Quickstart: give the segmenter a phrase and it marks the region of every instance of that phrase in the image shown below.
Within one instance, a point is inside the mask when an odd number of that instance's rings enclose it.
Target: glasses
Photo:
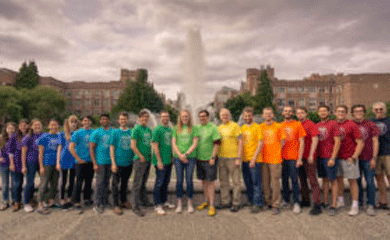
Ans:
[[[383,111],[385,109],[383,108],[374,108],[373,110],[377,112],[379,111]]]
[[[364,112],[364,110],[355,110],[352,112],[356,113],[360,112]]]

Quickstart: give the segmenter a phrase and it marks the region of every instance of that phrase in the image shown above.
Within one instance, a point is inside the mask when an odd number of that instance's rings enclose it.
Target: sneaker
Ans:
[[[28,213],[29,213],[34,211],[34,208],[30,205],[32,204],[27,204],[25,205],[24,206],[24,211]]]
[[[375,210],[373,205],[368,205],[366,212],[367,212],[367,215],[371,216],[375,216],[376,214],[375,215]]]
[[[329,212],[329,216],[335,216],[336,214],[336,208],[334,207],[330,207]]]
[[[385,210],[389,210],[389,208],[387,204],[388,203],[380,203],[376,206],[375,207],[376,209]]]
[[[301,208],[310,207],[311,205],[310,201],[302,201],[300,204],[300,206]]]
[[[214,206],[210,206],[209,209],[208,214],[209,216],[213,216],[216,215],[216,210]]]
[[[280,208],[289,208],[290,206],[290,204],[284,201],[282,201],[280,205]]]
[[[8,202],[2,202],[0,206],[0,211],[3,211],[9,208],[10,206]]]
[[[341,208],[345,207],[345,202],[343,201],[338,201],[337,204],[337,208]]]
[[[93,205],[93,201],[91,200],[85,200],[84,203],[84,205],[88,207],[88,206],[92,206]]]
[[[198,209],[196,210],[201,211],[205,209],[209,206],[208,202],[205,202],[203,203],[196,208]]]
[[[21,206],[20,207],[20,203],[15,202],[12,206],[12,212],[16,212],[20,210]]]
[[[238,205],[233,205],[230,209],[231,212],[238,212],[240,208]]]
[[[62,205],[62,210],[70,210],[68,209],[72,208],[73,204],[69,202]]]
[[[279,208],[272,208],[271,210],[271,214],[274,215],[278,215],[280,212]]]
[[[76,210],[78,214],[82,214],[84,211],[81,205],[76,205],[75,207],[75,211]]]
[[[175,205],[168,202],[164,203],[163,207],[170,209],[174,209],[175,207]]]
[[[182,213],[182,203],[178,203],[178,204],[175,210],[176,213]]]
[[[217,209],[221,209],[219,210],[231,208],[231,205],[229,204],[219,204],[221,205],[217,205],[216,208]]]
[[[253,206],[251,210],[251,213],[256,214],[260,212],[261,212],[262,208],[261,206]]]
[[[328,208],[329,208],[330,205],[329,204],[321,203],[321,205],[320,205],[323,210],[324,210]]]
[[[159,215],[165,215],[166,213],[163,209],[162,205],[157,205],[155,208],[156,213]]]
[[[140,208],[138,207],[140,206],[134,206],[133,211],[137,216],[142,217],[145,215],[144,212],[142,212]]]
[[[101,206],[97,206],[97,205],[93,207],[93,210],[97,213],[101,214],[104,213],[104,208]]]
[[[299,214],[301,212],[301,208],[299,203],[295,203],[293,209],[293,213]]]
[[[113,208],[113,212],[117,215],[122,215],[123,213],[122,209],[118,206],[117,206]]]
[[[38,208],[37,211],[39,214],[46,215],[50,213],[50,210],[46,209],[48,208],[43,207],[42,208]]]
[[[188,208],[188,213],[194,213],[195,211],[194,207],[193,206],[192,202],[188,202],[187,206]]]
[[[127,209],[132,209],[132,207],[131,203],[130,203],[126,201],[127,202],[123,202],[121,205],[122,208]]]
[[[309,214],[312,215],[318,215],[322,213],[322,210],[320,205],[314,205],[314,207],[310,210]]]
[[[357,207],[351,207],[350,211],[348,212],[349,216],[354,216],[358,214],[359,212],[359,208]]]

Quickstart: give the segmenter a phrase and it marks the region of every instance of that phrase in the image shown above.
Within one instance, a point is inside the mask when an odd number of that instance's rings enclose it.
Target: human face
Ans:
[[[223,124],[224,122],[224,124],[229,122],[230,120],[230,114],[228,110],[224,109],[225,110],[221,110],[220,114],[220,118],[222,122]]]
[[[327,108],[323,107],[321,107],[320,109],[319,107],[318,114],[321,119],[322,120],[326,120],[329,116],[330,113]]]
[[[299,120],[300,121],[304,121],[306,119],[307,115],[306,111],[302,110],[303,109],[299,109],[297,110],[296,111],[296,115]]]
[[[14,126],[15,125],[9,124],[6,128],[6,134],[7,132],[8,136],[12,136],[15,132],[16,130]]]
[[[83,118],[82,122],[83,128],[87,129],[91,128],[92,122],[90,119],[85,117],[86,118]]]
[[[50,121],[48,128],[49,128],[50,133],[54,134],[57,133],[59,126],[58,122],[56,121]]]
[[[199,120],[200,124],[205,125],[208,123],[209,116],[206,116],[208,115],[204,112],[203,112],[199,114]]]
[[[364,114],[364,109],[361,107],[357,107],[353,110],[352,114],[355,120],[360,121],[362,121],[364,118],[365,112]]]
[[[253,120],[253,113],[251,112],[244,112],[243,114],[243,118],[246,124],[251,124]]]
[[[27,123],[23,122],[21,122],[18,126],[19,130],[24,134],[26,134],[29,126],[28,125]]]
[[[282,115],[283,115],[285,120],[291,120],[293,115],[293,109],[290,107],[284,107],[283,110]]]
[[[341,107],[340,107],[336,109],[335,113],[337,121],[341,122],[345,120],[346,120],[347,112],[345,108]]]
[[[38,133],[42,132],[42,127],[43,129],[42,123],[39,121],[35,121],[33,122],[31,127],[34,133]]]
[[[149,114],[146,114],[142,115],[140,118],[139,116],[139,121],[142,126],[146,126],[148,122],[149,116]]]
[[[129,120],[128,117],[121,115],[119,117],[119,121],[118,119],[120,126],[120,127],[125,128],[128,124]]]
[[[75,118],[71,118],[69,122],[69,126],[71,131],[77,130],[76,129],[78,124],[78,120]]]
[[[190,116],[189,118],[189,113],[187,112],[181,112],[180,118],[183,125],[187,125],[189,124]]]
[[[110,119],[108,117],[102,116],[104,117],[100,117],[100,123],[103,128],[104,128],[108,127],[110,123]]]
[[[381,104],[375,104],[373,107],[373,111],[377,119],[384,118],[385,118],[386,114],[386,110],[385,106],[384,106]]]
[[[264,110],[263,113],[263,117],[266,122],[269,122],[273,120],[274,116],[274,115],[273,111],[269,110]]]
[[[160,119],[161,123],[165,126],[167,126],[169,122],[170,118],[169,120],[169,114],[165,112],[163,112],[162,114],[161,112]]]

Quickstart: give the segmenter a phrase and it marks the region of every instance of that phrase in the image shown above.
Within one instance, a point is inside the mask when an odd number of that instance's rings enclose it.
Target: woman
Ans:
[[[184,185],[184,172],[186,175],[186,182],[187,186],[186,190],[188,199],[188,212],[193,214],[194,210],[192,199],[193,197],[193,174],[194,168],[196,164],[196,149],[198,142],[199,137],[196,128],[192,124],[191,116],[188,110],[184,110],[180,112],[177,124],[173,129],[172,140],[172,145],[174,153],[174,162],[176,171],[177,179],[176,192],[178,200],[177,207],[175,211],[177,213],[181,213],[182,211],[183,183]]]
[[[39,170],[38,152],[38,147],[37,140],[41,137],[42,133],[42,129],[43,127],[41,121],[37,119],[33,119],[30,124],[30,128],[29,133],[24,139],[22,143],[22,172],[26,177],[26,183],[24,191],[24,208],[25,212],[33,212],[34,210],[32,203],[33,201],[33,197],[35,189],[35,178],[36,174]]]
[[[0,172],[2,180],[2,185],[3,201],[0,206],[0,210],[3,211],[9,208],[9,181],[10,177],[9,164],[10,166],[9,157],[9,141],[13,134],[15,133],[16,127],[15,123],[10,122],[5,125],[5,126],[2,131],[0,142],[1,155],[0,158]]]

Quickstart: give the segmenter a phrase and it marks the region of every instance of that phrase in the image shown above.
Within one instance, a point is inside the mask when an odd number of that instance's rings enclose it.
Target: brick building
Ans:
[[[80,81],[64,82],[51,77],[40,77],[40,85],[53,87],[63,93],[67,101],[66,107],[68,112],[71,112],[80,115],[97,115],[106,112],[110,112],[113,106],[117,104],[119,97],[126,86],[126,80],[135,81],[139,73],[140,69],[136,70],[121,69],[120,79],[107,82],[90,82]],[[15,85],[17,72],[8,69],[0,68],[0,84],[12,86]]]
[[[223,108],[225,104],[229,99],[233,98],[239,94],[239,91],[235,89],[228,87],[224,86],[223,88],[216,93],[214,98],[213,105],[215,112],[217,113]]]
[[[315,111],[319,105],[329,105],[333,112],[335,105],[344,104],[350,108],[355,104],[364,104],[367,108],[377,101],[390,101],[390,73],[374,73],[352,74],[345,75],[341,73],[337,74],[330,74],[326,75],[312,74],[310,77],[298,80],[281,80],[276,78],[274,74],[274,68],[268,66],[265,68],[255,69],[251,68],[246,70],[247,75],[246,88],[253,96],[257,89],[257,79],[261,74],[265,70],[270,78],[274,93],[274,99],[277,109],[281,110],[284,106],[288,105],[296,107],[301,106],[305,107],[311,111]]]

